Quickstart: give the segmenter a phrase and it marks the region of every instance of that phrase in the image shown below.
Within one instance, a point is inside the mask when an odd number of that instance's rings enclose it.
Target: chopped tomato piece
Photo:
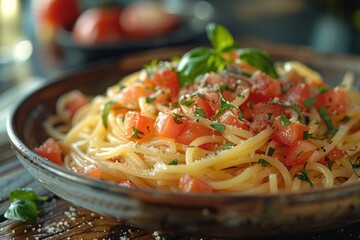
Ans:
[[[188,192],[205,193],[209,193],[213,192],[213,188],[208,184],[189,175],[186,175],[181,178],[180,177],[178,188],[183,192]]]
[[[265,74],[266,73],[259,72],[250,79],[250,84],[252,84],[251,88],[250,89],[250,95],[248,101],[252,101],[253,103],[266,102],[280,95],[281,94],[281,90],[279,81]]]
[[[101,175],[101,171],[100,170],[96,165],[92,164],[85,166],[85,168],[76,167],[72,167],[71,170],[74,172],[91,177],[96,179],[100,179]]]
[[[197,138],[204,136],[213,135],[214,133],[215,132],[211,129],[205,127],[200,124],[193,121],[189,121],[184,128],[180,133],[176,139],[176,142],[183,144],[188,145],[194,140]]]
[[[275,128],[275,132],[272,135],[272,139],[278,143],[284,145],[291,146],[297,143],[298,140],[303,140],[304,131],[305,132],[309,130],[309,127],[304,125],[299,122],[292,122],[288,125],[284,127],[281,121],[278,116],[274,121],[273,127]]]
[[[303,105],[304,102],[309,98],[310,98],[310,86],[304,83],[300,83],[296,85],[288,90],[284,96],[283,99],[284,102],[294,103],[299,105]]]
[[[62,151],[60,143],[59,143],[52,138],[48,138],[43,144],[38,147],[36,147],[35,146],[34,151],[43,157],[54,163],[59,165],[63,165],[62,158]]]
[[[232,111],[225,111],[220,117],[218,121],[222,123],[247,130],[249,129],[249,128],[246,121],[245,120],[240,120],[238,116]],[[239,112],[238,115],[240,114]]]
[[[319,108],[320,107],[325,107],[330,115],[331,116],[336,116],[345,114],[347,111],[348,104],[345,91],[343,88],[341,88],[337,87],[333,89],[319,95],[315,104],[315,107]]]
[[[89,103],[90,99],[81,92],[77,90],[73,90],[75,91],[70,92],[68,96],[68,101],[65,105],[65,113],[67,117],[71,119],[76,112],[83,106]]]
[[[339,148],[335,148],[333,149],[327,154],[325,158],[322,158],[319,162],[324,165],[328,165],[329,160],[330,161],[333,162],[339,159],[345,155],[345,153],[341,150],[337,149]]]
[[[140,113],[134,111],[130,111],[128,112],[127,112],[124,119],[125,129],[125,133],[126,137],[132,140],[139,140],[149,136],[153,134],[154,132],[154,126],[155,120],[153,119],[140,114]]]
[[[180,87],[178,79],[178,74],[176,71],[168,69],[163,69],[158,72],[157,71],[151,79],[154,82],[155,86],[159,87],[164,90],[170,89],[171,91],[170,93],[172,102],[173,101],[177,98],[180,88]]]
[[[157,132],[160,136],[163,136],[171,138],[176,139],[181,132],[186,126],[189,120],[183,119],[181,114],[177,115],[176,111],[172,114],[165,114],[161,112],[160,112],[156,120],[155,125]]]
[[[194,109],[194,111],[199,110],[203,111],[204,115],[204,117],[210,119],[215,115],[215,111],[214,111],[209,103],[209,100],[204,96],[200,95],[196,95],[191,99],[195,101],[193,105]]]
[[[145,86],[140,84],[135,84],[137,85],[134,85],[124,88],[119,95],[118,102],[121,105],[130,108],[137,108],[139,107],[138,103],[138,99],[141,97],[145,97],[148,96],[149,93]]]
[[[258,103],[251,106],[250,107],[250,103],[246,103],[248,104],[243,104],[240,108],[243,113],[245,119],[249,120],[251,122],[250,126],[250,130],[254,133],[258,133],[266,128],[267,125],[271,123],[272,124],[274,120],[277,116],[284,115],[286,115],[286,112],[287,108],[282,106],[278,104],[266,103]]]
[[[316,151],[317,147],[311,142],[307,140],[298,140],[293,146],[289,147],[287,151],[285,153],[285,158],[284,162],[286,166],[290,166],[303,165],[314,152]]]

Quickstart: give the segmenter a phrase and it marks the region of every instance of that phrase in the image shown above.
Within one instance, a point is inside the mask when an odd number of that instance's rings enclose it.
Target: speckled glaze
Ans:
[[[77,175],[38,156],[32,151],[33,147],[37,146],[47,138],[41,124],[54,110],[55,101],[62,94],[74,88],[80,89],[87,94],[100,94],[104,92],[106,87],[118,81],[121,77],[138,70],[153,58],[164,59],[183,53],[184,49],[167,49],[143,53],[116,60],[103,62],[65,74],[61,77],[53,80],[28,96],[18,105],[7,122],[7,128],[11,146],[21,162],[31,173],[38,180],[47,188],[59,196],[82,207],[107,215],[123,219],[134,225],[144,228],[215,237],[258,237],[279,234],[288,234],[312,231],[346,224],[360,220],[360,183],[325,190],[292,194],[262,195],[189,194],[179,194],[151,190],[131,189],[120,187],[114,184]],[[262,44],[261,47],[269,51],[274,58],[280,60],[299,60],[318,70],[331,83],[339,82],[346,70],[360,74],[360,59],[355,57],[327,55],[321,55],[314,53],[309,50],[282,46],[271,46]]]

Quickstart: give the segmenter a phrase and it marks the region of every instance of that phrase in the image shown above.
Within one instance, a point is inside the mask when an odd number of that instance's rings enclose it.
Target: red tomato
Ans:
[[[303,105],[304,102],[309,98],[310,98],[310,87],[305,83],[298,83],[298,84],[288,90],[284,96],[283,99],[284,102],[294,103],[299,105]]]
[[[299,140],[285,152],[285,162],[284,162],[286,166],[290,166],[303,165],[308,159],[316,150],[318,148],[313,143],[307,140]]]
[[[204,136],[213,135],[214,133],[215,132],[211,129],[205,127],[193,121],[189,121],[184,128],[180,133],[176,139],[176,142],[183,144],[188,145],[194,140],[197,138]]]
[[[211,119],[215,114],[215,112],[212,108],[210,104],[210,101],[204,96],[195,95],[195,96],[191,98],[191,99],[195,101],[193,105],[192,105],[195,111],[198,109],[202,109],[204,113],[205,118]]]
[[[77,20],[75,24],[73,29],[72,36],[75,42],[82,45],[88,45],[105,44],[117,42],[121,41],[124,37],[124,32],[121,26],[119,21],[121,13],[121,9],[111,8],[92,8],[94,9],[89,9],[83,12]]]
[[[218,121],[222,123],[247,130],[249,129],[249,128],[246,121],[244,119],[243,121],[239,120],[238,116],[232,111],[226,111],[225,113],[221,115]]]
[[[38,0],[34,1],[36,14],[38,15],[40,23],[44,23],[48,25],[56,30],[60,27],[66,27],[74,23],[80,14],[80,9],[78,5],[77,0]]]
[[[252,103],[266,102],[280,95],[281,91],[280,84],[278,80],[272,78],[264,73],[260,72],[253,76],[250,80],[250,84],[252,84],[250,91],[249,101],[254,102]]]
[[[170,88],[171,93],[171,97],[172,101],[176,100],[177,97],[180,89],[179,81],[178,80],[178,74],[176,71],[168,69],[164,69],[154,74],[154,75],[151,79],[155,86],[159,87],[165,90]]]
[[[339,159],[345,155],[345,153],[341,150],[337,149],[339,148],[335,148],[331,150],[326,156],[326,158],[323,158],[319,160],[319,164],[320,163],[326,166],[328,165],[328,161],[334,162],[335,161]]]
[[[134,85],[132,85],[123,89],[119,95],[118,100],[118,104],[119,104],[125,107],[132,108],[137,108],[139,107],[138,103],[138,99],[141,97],[143,97],[148,96],[149,92],[144,85],[138,84]]]
[[[120,19],[121,25],[127,34],[131,37],[137,38],[146,37],[151,37],[160,35],[168,32],[175,28],[178,24],[178,17],[174,15],[167,13],[161,5],[149,2],[143,1],[142,2],[136,3],[131,4],[125,8],[122,14]]]
[[[43,144],[38,147],[35,147],[34,150],[37,153],[50,161],[59,165],[63,165],[62,158],[62,150],[60,144],[52,138],[48,138]]]
[[[205,193],[209,193],[213,192],[213,188],[209,185],[208,184],[189,175],[186,175],[181,178],[180,178],[178,187],[182,192],[186,192]]]
[[[149,136],[153,134],[154,132],[154,126],[155,120],[153,119],[140,114],[140,113],[134,111],[130,111],[128,112],[127,112],[124,119],[125,127],[125,134],[127,138],[134,140],[139,140]]]
[[[299,122],[291,122],[289,125],[285,126],[281,123],[281,120],[277,117],[274,122],[273,127],[275,128],[275,132],[272,135],[272,139],[278,143],[283,145],[292,146],[297,143],[298,140],[303,140],[303,136],[304,132],[308,131],[309,127],[304,125]]]
[[[92,164],[87,166],[86,165],[85,169],[77,167],[73,167],[70,169],[74,172],[91,177],[96,179],[100,179],[101,175],[101,171],[100,170],[96,165]]]
[[[277,104],[267,103],[259,103],[252,105],[254,106],[249,106],[249,102],[244,104],[240,107],[240,108],[243,113],[244,117],[251,122],[250,126],[250,130],[254,133],[258,133],[262,130],[265,129],[268,124],[273,122],[276,117],[281,115],[285,115],[286,113],[287,108]]]
[[[70,118],[72,118],[75,113],[83,106],[89,103],[89,98],[81,92],[77,90],[75,90],[69,93],[69,100],[65,105],[65,114]]]
[[[161,112],[160,112],[156,120],[155,127],[157,131],[157,132],[160,136],[164,136],[170,138],[176,139],[181,132],[186,126],[188,122],[188,120],[183,119],[172,114],[165,114]]]
[[[315,107],[319,108],[324,106],[327,110],[330,116],[334,116],[346,114],[348,105],[345,90],[342,88],[337,87],[324,93],[319,95],[315,104]]]

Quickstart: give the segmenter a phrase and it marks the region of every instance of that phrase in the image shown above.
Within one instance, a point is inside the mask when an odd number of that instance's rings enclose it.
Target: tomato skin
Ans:
[[[346,114],[348,106],[348,104],[345,91],[344,89],[339,87],[335,87],[335,88],[319,95],[317,98],[317,100],[314,105],[316,108],[325,107],[330,116],[336,116]]]
[[[160,112],[156,120],[155,125],[156,130],[158,135],[170,138],[176,139],[182,131],[186,126],[188,122],[188,120],[177,118],[176,117],[172,114],[165,114],[161,112]],[[176,118],[176,122],[175,121],[174,117],[175,118]]]
[[[133,38],[137,38],[152,37],[167,33],[173,29],[178,25],[178,18],[174,15],[165,12],[161,5],[150,3],[145,1],[145,2],[134,3],[127,6],[124,10],[122,14],[120,19],[121,25],[128,36]]]
[[[319,160],[319,163],[324,164],[322,165],[328,166],[328,162],[330,161],[333,162],[339,159],[345,155],[344,151],[340,150],[339,149],[335,147],[335,148],[330,151],[326,156],[326,158],[323,158]]]
[[[140,114],[140,113],[133,111],[128,111],[125,116],[124,121],[125,134],[128,139],[133,140],[139,140],[145,138],[154,134],[154,126],[155,120],[153,119]],[[135,134],[135,131],[137,131],[137,134]]]
[[[183,192],[202,193],[209,193],[213,192],[213,188],[209,185],[208,184],[189,175],[184,175],[186,176],[181,177],[179,181],[179,186],[178,184],[179,189]]]
[[[225,124],[239,128],[241,128],[246,130],[250,129],[249,128],[246,121],[245,120],[243,121],[239,120],[238,115],[237,117],[233,111],[227,111],[221,115],[218,120],[220,122],[224,124]]]
[[[280,120],[277,116],[273,125],[275,131],[272,135],[272,139],[278,143],[283,145],[292,146],[296,144],[298,140],[303,140],[304,131],[305,132],[309,130],[309,127],[304,125],[299,122],[292,122],[288,125],[284,127]]]
[[[89,98],[81,92],[77,90],[75,90],[69,93],[69,103],[68,101],[65,105],[65,115],[69,118],[71,119],[76,112],[82,107],[90,102]]]
[[[251,87],[250,90],[250,95],[248,101],[250,101],[254,103],[265,102],[269,101],[275,97],[280,96],[281,92],[280,84],[278,80],[272,78],[264,73],[260,72],[257,72],[250,80]]]
[[[45,158],[54,163],[59,165],[63,165],[62,158],[62,152],[61,145],[56,141],[52,138],[48,138],[45,142],[38,147],[35,147],[34,150],[35,152]]]
[[[284,163],[286,166],[290,166],[303,165],[314,152],[316,151],[317,147],[311,142],[307,140],[298,140],[293,146],[289,147],[287,151],[285,152]]]
[[[198,95],[195,96],[191,98],[191,99],[195,101],[193,105],[191,106],[194,108],[194,112],[197,109],[202,109],[204,112],[205,118],[211,119],[215,114],[215,112],[212,108],[209,102],[205,96],[204,98]]]
[[[121,10],[116,8],[93,8],[87,10],[83,12],[77,20],[74,26],[72,33],[73,40],[77,43],[83,45],[87,45],[106,44],[118,42],[124,39],[124,32],[120,24],[119,19],[121,14]]]
[[[122,106],[130,108],[130,109],[139,107],[138,100],[141,97],[145,97],[149,95],[149,92],[144,85],[139,84],[135,84],[137,85],[134,85],[124,88],[119,95],[117,103]]]

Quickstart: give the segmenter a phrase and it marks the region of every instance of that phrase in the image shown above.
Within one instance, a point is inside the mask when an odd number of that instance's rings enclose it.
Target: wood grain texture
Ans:
[[[155,240],[165,239],[194,240],[209,240],[210,238],[183,236],[165,232],[150,230],[145,230],[126,224],[126,222],[109,217],[103,216],[72,204],[59,198],[43,187],[22,167],[20,163],[12,153],[9,147],[0,147],[0,239],[40,239],[100,239],[110,240],[114,239]],[[10,204],[8,197],[10,191],[15,188],[26,187],[32,188],[39,196],[48,196],[49,199],[39,205],[39,216],[36,224],[27,224],[20,221],[9,220],[4,217],[4,213]],[[274,239],[336,239],[360,239],[360,224],[355,224],[326,231],[295,236],[275,236]]]

